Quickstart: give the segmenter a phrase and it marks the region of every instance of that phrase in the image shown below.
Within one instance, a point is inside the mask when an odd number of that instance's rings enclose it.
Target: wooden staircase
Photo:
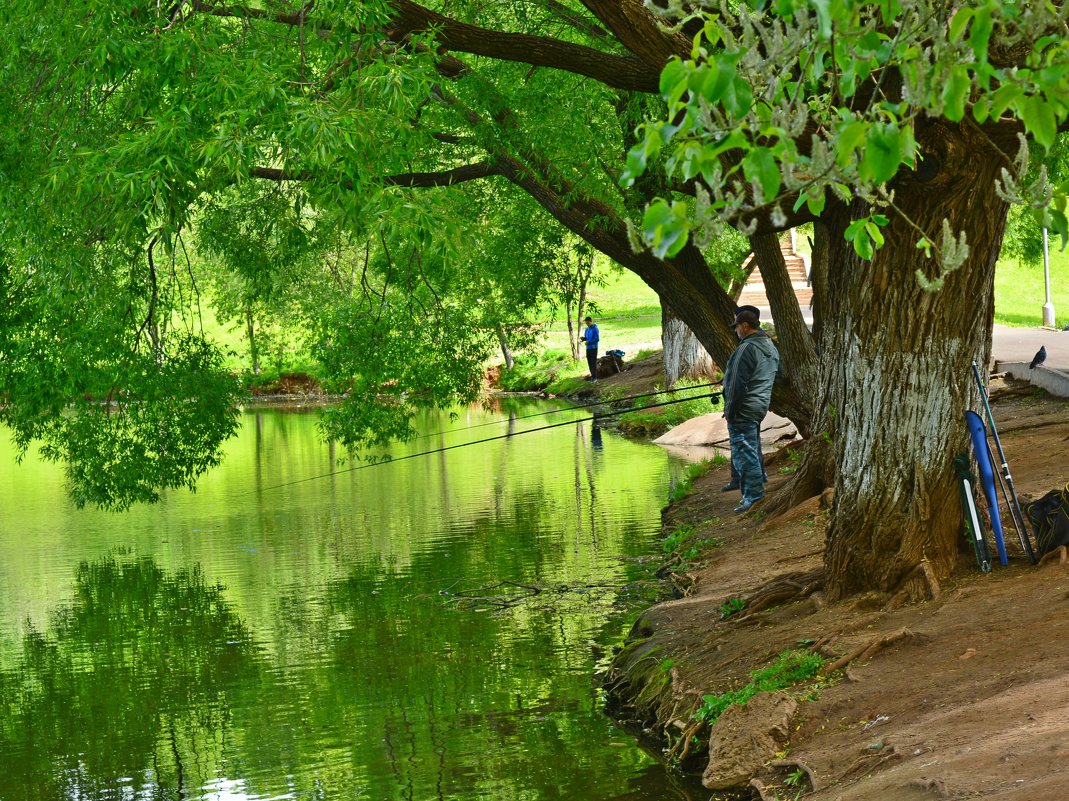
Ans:
[[[810,306],[812,299],[812,289],[808,282],[808,265],[805,259],[795,252],[791,236],[788,234],[780,239],[780,246],[792,284],[800,306]],[[767,310],[770,305],[766,295],[763,280],[759,270],[755,266],[741,292],[737,305],[753,305]],[[755,256],[751,252],[743,263],[743,269],[749,270]]]

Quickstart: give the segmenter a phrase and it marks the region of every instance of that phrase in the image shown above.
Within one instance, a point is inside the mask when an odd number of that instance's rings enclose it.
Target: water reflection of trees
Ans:
[[[183,798],[215,777],[230,716],[227,694],[256,670],[248,631],[225,602],[219,587],[208,586],[198,569],[168,575],[150,559],[122,560],[110,558],[78,567],[73,601],[53,613],[45,631],[30,630],[24,637],[22,653],[13,669],[0,674],[0,797],[14,799],[117,798],[156,788],[155,798]]]
[[[210,585],[198,569],[167,572],[150,559],[110,558],[79,566],[71,600],[50,614],[47,625],[26,634],[14,665],[0,676],[0,799],[41,800],[126,798],[193,799],[225,790],[229,797],[276,797],[408,799],[606,797],[604,791],[640,769],[645,760],[631,748],[610,756],[590,745],[605,739],[597,694],[589,684],[555,680],[564,672],[591,673],[590,625],[611,625],[610,616],[554,604],[515,608],[500,616],[458,609],[435,590],[445,576],[497,572],[539,581],[546,567],[521,558],[506,539],[495,545],[453,542],[449,553],[422,554],[412,572],[398,573],[389,562],[369,560],[329,586],[325,598],[296,585],[277,599],[277,632],[269,650],[259,647],[218,586]],[[478,530],[480,539],[496,536],[489,518]],[[515,511],[534,516],[534,507]]]

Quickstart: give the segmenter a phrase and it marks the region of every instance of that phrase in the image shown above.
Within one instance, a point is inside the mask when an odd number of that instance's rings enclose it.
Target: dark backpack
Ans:
[[[1051,491],[1037,500],[1027,505],[1026,512],[1032,524],[1037,544],[1037,558],[1061,546],[1069,546],[1069,483],[1064,488]]]

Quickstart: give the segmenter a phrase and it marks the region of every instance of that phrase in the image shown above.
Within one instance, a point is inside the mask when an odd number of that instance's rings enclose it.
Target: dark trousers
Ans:
[[[757,445],[757,450],[758,460],[761,466],[763,479],[767,483],[767,472],[764,465],[760,437],[758,434]],[[730,483],[736,486],[740,485],[740,476],[736,468],[733,459],[730,462]]]
[[[732,463],[739,476],[743,501],[752,503],[764,497],[764,488],[765,480],[764,469],[760,453],[760,421],[745,421],[736,423],[728,423],[728,430],[731,449]]]
[[[591,379],[597,379],[597,370],[598,348],[586,348],[586,355]]]

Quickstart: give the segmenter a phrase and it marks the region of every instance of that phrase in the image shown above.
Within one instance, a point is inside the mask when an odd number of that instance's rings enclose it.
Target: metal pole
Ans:
[[[1043,231],[1043,253],[1045,288],[1045,302],[1042,308],[1042,316],[1043,326],[1052,328],[1056,327],[1054,306],[1051,300],[1048,231],[1044,226]]]

